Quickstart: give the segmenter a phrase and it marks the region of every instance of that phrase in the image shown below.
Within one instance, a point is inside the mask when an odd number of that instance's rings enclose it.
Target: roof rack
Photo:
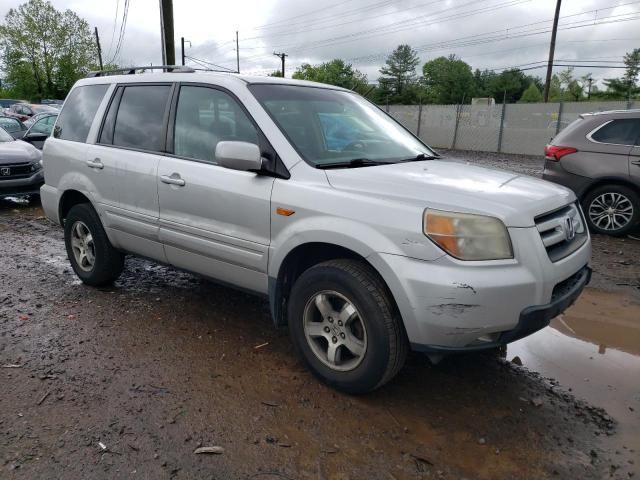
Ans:
[[[189,67],[178,65],[162,65],[158,66],[140,66],[109,70],[105,70],[89,72],[86,76],[86,78],[100,77],[104,76],[122,74],[131,74],[142,73],[147,70],[161,70],[165,72],[184,73],[194,73],[195,69]]]

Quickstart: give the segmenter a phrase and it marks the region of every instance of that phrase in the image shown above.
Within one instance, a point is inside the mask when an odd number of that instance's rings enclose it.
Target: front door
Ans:
[[[250,172],[230,170],[216,164],[215,147],[220,140],[242,141],[260,144],[259,132],[235,99],[225,91],[210,87],[182,84],[178,95],[174,124],[169,133],[171,156],[162,156],[158,171],[158,191],[160,210],[160,239],[163,243],[168,261],[175,266],[261,293],[267,293],[268,246],[270,241],[270,197],[274,179]]]

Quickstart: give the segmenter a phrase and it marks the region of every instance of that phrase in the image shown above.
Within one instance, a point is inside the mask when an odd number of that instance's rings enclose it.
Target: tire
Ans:
[[[394,377],[404,364],[408,349],[408,341],[401,321],[387,288],[375,271],[362,262],[348,259],[326,261],[308,269],[298,278],[291,291],[288,308],[288,321],[291,338],[297,351],[312,372],[321,380],[337,390],[352,394],[363,394],[380,387]],[[329,350],[333,343],[336,354],[331,364]],[[351,350],[363,353],[354,355]]]
[[[591,232],[616,236],[626,236],[640,223],[640,199],[637,193],[629,187],[613,184],[598,187],[588,193],[582,203],[588,226]],[[605,210],[607,206],[615,207],[616,215],[607,215]]]
[[[83,203],[73,206],[69,211],[64,224],[65,244],[69,260],[76,275],[86,284],[92,286],[100,286],[109,285],[118,278],[124,268],[124,255],[114,248],[107,237],[98,215],[90,204]],[[91,239],[88,243],[77,242],[81,235],[89,233]],[[85,251],[84,258],[79,250]],[[74,253],[74,244],[77,248]]]

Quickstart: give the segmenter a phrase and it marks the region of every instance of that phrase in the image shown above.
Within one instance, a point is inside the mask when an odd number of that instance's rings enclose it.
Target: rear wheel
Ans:
[[[124,265],[124,255],[113,248],[107,236],[97,214],[90,204],[84,203],[73,206],[68,213],[64,224],[65,244],[69,260],[75,273],[85,284],[93,286],[103,286],[111,283],[119,277]]]
[[[323,381],[338,390],[355,394],[368,392],[381,386],[392,378],[401,368],[407,355],[408,345],[402,324],[387,290],[379,276],[367,265],[358,261],[343,259],[321,263],[304,272],[295,283],[290,296],[288,318],[290,333],[295,347],[313,373]]]
[[[617,236],[624,236],[631,232],[640,220],[640,200],[637,194],[630,188],[620,185],[605,185],[595,189],[586,196],[583,202],[583,207],[589,228],[592,232]]]

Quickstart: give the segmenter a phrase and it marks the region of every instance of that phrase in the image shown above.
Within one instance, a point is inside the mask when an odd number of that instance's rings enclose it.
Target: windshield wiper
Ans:
[[[410,162],[428,160],[432,160],[441,158],[441,156],[436,154],[437,155],[428,155],[424,153],[421,153],[413,157],[401,160],[400,162],[407,163],[405,162]]]
[[[380,165],[394,163],[394,162],[383,161],[379,161],[371,160],[367,158],[358,158],[343,162],[336,162],[321,164],[316,165],[316,168],[323,169],[348,168],[352,168],[370,166]]]

